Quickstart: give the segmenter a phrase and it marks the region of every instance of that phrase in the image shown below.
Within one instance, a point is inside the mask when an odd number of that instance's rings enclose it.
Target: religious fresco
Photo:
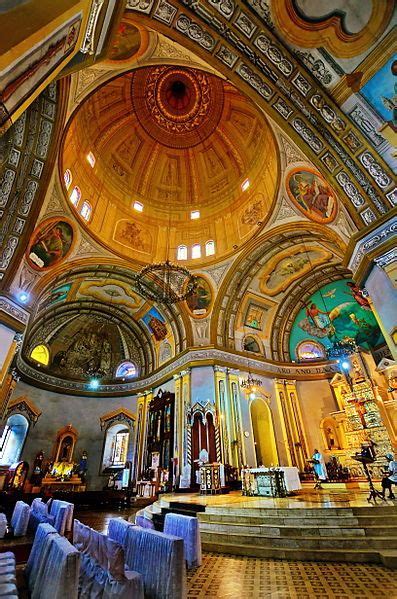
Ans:
[[[250,336],[246,336],[243,341],[243,342],[242,346],[244,351],[256,353],[261,353],[261,351],[259,343],[254,337]]]
[[[395,54],[372,76],[360,90],[360,94],[364,97],[371,106],[379,115],[385,123],[389,123],[395,129],[397,126],[397,59]]]
[[[124,19],[123,18],[119,25],[118,30],[113,38],[109,55],[109,59],[117,61],[129,59],[139,50],[141,39],[138,29],[131,23]]]
[[[190,296],[186,300],[187,307],[191,315],[195,318],[204,318],[209,314],[213,300],[213,292],[210,283],[202,276],[197,276],[197,284],[195,292]]]
[[[30,245],[27,254],[28,263],[37,270],[43,270],[55,266],[64,260],[70,252],[73,243],[74,233],[72,225],[64,220],[56,219],[50,219],[41,223],[32,236]]]
[[[264,322],[265,315],[267,311],[266,309],[258,305],[251,303],[248,308],[246,314],[245,318],[244,325],[253,329],[261,331],[263,330]]]
[[[105,279],[98,279],[82,281],[76,293],[76,299],[87,298],[91,298],[104,303],[109,303],[127,308],[135,311],[142,302],[142,299],[135,293],[131,290],[131,286],[117,279],[103,278]]]
[[[339,280],[324,286],[310,297],[303,308],[298,313],[291,328],[290,341],[290,354],[292,359],[298,359],[297,348],[302,341],[310,339],[320,343],[327,349],[331,349],[335,343],[348,340],[354,340],[358,346],[369,349],[385,344],[384,339],[367,299],[361,293],[358,287],[350,280]]]
[[[57,331],[53,337],[48,343],[50,349],[51,361],[49,368],[53,374],[67,378],[82,380],[92,376],[98,376],[105,379],[112,377],[117,367],[124,358],[123,337],[119,328],[116,324],[112,323],[105,317],[83,314],[67,322],[64,327]]]
[[[328,223],[333,221],[337,212],[337,202],[335,194],[324,179],[317,171],[307,168],[295,168],[287,174],[286,187],[289,197],[297,208],[309,219],[321,223]]]
[[[274,296],[283,291],[294,281],[300,278],[311,270],[315,266],[326,262],[332,257],[332,253],[321,247],[306,247],[303,245],[297,245],[281,252],[269,260],[260,275],[260,291],[268,295]]]
[[[81,21],[81,14],[69,20],[45,38],[33,49],[17,59],[0,73],[0,85],[2,100],[8,114],[12,114],[41,83],[72,53],[78,40]],[[0,125],[3,123],[0,117]]]
[[[135,222],[124,219],[117,221],[114,231],[113,239],[118,243],[139,252],[150,253],[152,249],[152,241],[150,233],[136,224]]]
[[[156,341],[161,341],[167,337],[168,331],[164,317],[160,313],[156,308],[152,307],[142,318],[143,321],[152,335],[153,335]]]

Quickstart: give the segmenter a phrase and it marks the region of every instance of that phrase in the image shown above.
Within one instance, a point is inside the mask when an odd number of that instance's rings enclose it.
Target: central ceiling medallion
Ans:
[[[202,142],[210,136],[218,125],[223,112],[224,94],[223,84],[220,79],[202,71],[176,67],[159,66],[149,70],[141,69],[136,71],[132,79],[131,100],[140,124],[151,137],[163,145],[175,148],[190,148]]]

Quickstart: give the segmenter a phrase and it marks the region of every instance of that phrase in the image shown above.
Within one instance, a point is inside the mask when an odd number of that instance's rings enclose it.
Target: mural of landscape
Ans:
[[[299,311],[292,326],[290,338],[290,354],[292,359],[298,359],[296,348],[302,341],[310,339],[320,343],[326,348],[332,348],[334,343],[349,339],[353,339],[360,346],[366,349],[370,349],[382,345],[385,341],[367,300],[361,294],[359,290],[351,280],[339,280],[324,286],[310,297],[304,308]]]
[[[385,122],[392,122],[397,126],[396,104],[397,84],[397,58],[396,55],[386,62],[361,89],[360,92],[368,102]]]

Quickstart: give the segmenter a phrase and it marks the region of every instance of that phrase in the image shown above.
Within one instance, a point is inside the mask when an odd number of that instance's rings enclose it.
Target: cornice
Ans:
[[[186,350],[181,354],[163,367],[158,369],[149,376],[127,383],[102,385],[94,393],[89,391],[88,384],[81,383],[76,381],[68,381],[53,376],[42,371],[40,372],[28,365],[19,353],[17,366],[22,378],[31,384],[44,388],[53,392],[101,397],[135,395],[162,384],[167,380],[172,379],[173,375],[192,367],[205,365],[226,367],[238,371],[246,372],[247,370],[266,377],[282,377],[288,379],[297,379],[312,380],[330,378],[338,369],[337,362],[323,362],[310,365],[278,362],[255,357],[251,357],[236,351],[229,351],[211,346],[203,348]]]

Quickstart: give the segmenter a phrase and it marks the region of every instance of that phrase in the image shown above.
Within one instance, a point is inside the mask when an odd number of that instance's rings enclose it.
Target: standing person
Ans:
[[[394,458],[393,454],[389,453],[385,456],[388,461],[388,468],[382,480],[382,494],[385,498],[385,493],[387,488],[389,491],[389,499],[395,499],[395,496],[392,491],[392,484],[397,485],[397,462]]]
[[[321,489],[321,482],[327,480],[327,474],[323,457],[322,456],[318,449],[314,449],[314,452],[312,456],[313,467],[316,483],[314,489]]]

